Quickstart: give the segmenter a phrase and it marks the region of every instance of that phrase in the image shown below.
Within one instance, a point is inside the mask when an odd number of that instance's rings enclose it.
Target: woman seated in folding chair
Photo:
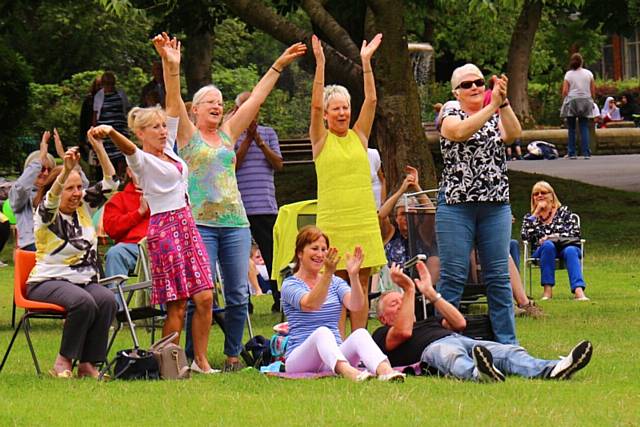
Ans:
[[[111,179],[115,172],[104,148],[100,142],[90,138],[90,142],[98,156],[104,175],[103,181],[84,191],[80,173],[75,169],[80,159],[79,149],[73,147],[64,154],[64,164],[53,169],[44,184],[38,191],[34,199],[36,210],[34,217],[34,230],[36,245],[36,264],[29,277],[27,294],[30,299],[59,305],[65,308],[67,315],[64,325],[60,350],[53,367],[49,372],[53,377],[72,378],[72,360],[79,361],[77,373],[79,377],[97,377],[99,373],[95,365],[106,360],[108,332],[116,312],[116,301],[113,293],[97,283],[98,277],[96,232],[92,222],[90,208],[95,208],[104,203],[118,185]]]
[[[351,281],[351,287],[342,279],[334,274],[340,258],[336,249],[329,246],[329,238],[316,226],[307,226],[300,231],[296,239],[294,275],[284,280],[282,291],[283,308],[289,323],[289,338],[286,355],[286,372],[293,373],[332,371],[351,380],[360,382],[378,375],[378,379],[384,381],[403,381],[405,375],[392,369],[387,358],[376,345],[366,328],[356,329],[343,343],[338,328],[338,323],[343,306],[350,310],[358,310],[364,305],[365,297],[359,282],[359,273],[364,257],[362,249],[357,245],[352,255],[346,254],[346,269]],[[361,360],[366,368],[362,373],[356,367]]]
[[[580,228],[576,216],[572,214],[568,207],[561,204],[554,190],[550,184],[544,181],[539,181],[533,186],[531,194],[531,213],[525,215],[522,226],[522,239],[530,242],[533,252],[532,257],[540,259],[541,279],[541,284],[544,288],[542,300],[552,299],[552,290],[555,283],[555,261],[558,256],[564,260],[568,273],[572,293],[575,295],[574,299],[578,301],[589,301],[584,292],[586,285],[582,276],[581,261],[581,251],[579,247],[571,245],[565,247],[558,251],[556,245],[552,240],[552,236],[569,237],[580,237]]]
[[[386,200],[381,207],[378,214],[384,247],[389,266],[393,263],[401,265],[410,260],[409,237],[409,227],[403,194],[409,190],[413,192],[419,192],[423,191],[419,184],[417,169],[407,165],[404,170],[407,174],[399,189]],[[417,251],[427,256],[426,265],[435,283],[439,279],[440,263],[435,242],[433,222],[422,221],[418,228]],[[426,194],[421,194],[418,199],[411,197],[408,204],[434,207]],[[393,212],[394,222],[389,218]],[[429,246],[429,242],[434,244]]]

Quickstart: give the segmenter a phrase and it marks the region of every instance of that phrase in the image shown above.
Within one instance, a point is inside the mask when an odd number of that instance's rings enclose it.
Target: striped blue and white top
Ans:
[[[344,280],[334,275],[328,289],[327,298],[320,310],[314,311],[302,311],[300,304],[301,298],[311,290],[305,282],[295,276],[291,276],[284,280],[281,296],[283,303],[283,308],[289,324],[289,341],[287,346],[286,357],[296,348],[303,343],[317,328],[324,326],[330,328],[339,346],[342,342],[338,328],[338,324],[343,304],[343,297],[352,290]]]
[[[238,188],[241,194],[242,201],[247,215],[259,215],[278,214],[278,208],[276,200],[274,178],[274,170],[261,149],[252,141],[241,165],[237,168],[236,173]],[[274,128],[258,125],[257,131],[261,138],[277,156],[282,157],[277,135]],[[236,152],[246,136],[246,130],[237,140],[235,146]]]

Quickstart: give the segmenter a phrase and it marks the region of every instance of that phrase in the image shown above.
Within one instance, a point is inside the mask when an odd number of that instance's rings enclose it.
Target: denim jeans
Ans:
[[[472,356],[472,348],[479,345],[488,349],[492,355],[494,364],[503,374],[511,374],[529,378],[546,377],[553,369],[559,360],[545,360],[535,358],[528,354],[525,349],[517,345],[503,344],[491,341],[476,340],[455,333],[438,340],[426,347],[421,356],[421,360],[439,371],[441,375],[451,376],[459,379],[476,381],[480,378]]]
[[[582,277],[581,262],[581,251],[579,247],[573,246],[566,246],[558,255],[555,244],[550,241],[545,241],[542,245],[535,250],[532,256],[540,259],[541,279],[541,285],[546,285],[555,286],[555,278],[556,256],[563,259],[569,276],[570,286],[573,294],[578,287],[585,289],[586,285]]]
[[[516,239],[511,239],[510,242],[509,249],[509,253],[514,262],[517,269],[519,272],[520,264],[520,252],[519,243]]]
[[[135,268],[139,252],[138,245],[134,243],[117,243],[108,250],[106,254],[105,273],[106,277],[109,277],[117,275],[123,275],[128,276]],[[125,307],[119,294],[116,294],[116,299],[118,310],[122,310]],[[115,288],[115,284],[108,284],[108,288]]]
[[[218,263],[224,290],[225,304],[224,310],[225,332],[224,354],[228,356],[238,356],[242,350],[244,328],[246,323],[249,297],[248,276],[248,271],[251,241],[250,228],[224,227],[210,227],[198,225],[198,229],[205,245],[211,264],[212,272],[217,272],[216,264]],[[191,322],[195,307],[190,300],[187,307],[186,334],[186,349],[187,355],[193,355],[191,331]]]
[[[590,156],[589,139],[589,119],[585,117],[577,117],[581,136],[581,152],[583,156]],[[570,157],[576,156],[576,117],[567,117],[568,137],[568,153]]]
[[[445,203],[444,194],[440,192],[436,217],[436,231],[441,267],[440,279],[436,288],[448,302],[458,307],[469,273],[469,256],[475,243],[480,259],[483,281],[486,286],[490,320],[496,341],[505,344],[517,344],[512,296],[508,267],[509,245],[511,230],[511,210],[508,203],[477,202],[450,204]]]
[[[137,243],[117,243],[108,250],[106,254],[105,274],[108,277],[116,275],[127,275],[134,270],[136,265],[139,251]]]

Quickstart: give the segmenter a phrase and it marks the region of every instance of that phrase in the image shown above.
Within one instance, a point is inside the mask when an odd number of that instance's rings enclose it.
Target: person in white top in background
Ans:
[[[386,181],[382,167],[379,150],[373,148],[368,148],[367,152],[370,166],[371,180],[377,209],[379,210],[382,203],[386,198]]]

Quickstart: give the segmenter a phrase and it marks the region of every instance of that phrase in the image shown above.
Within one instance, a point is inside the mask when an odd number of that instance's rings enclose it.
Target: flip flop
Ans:
[[[66,379],[73,378],[73,372],[70,370],[66,369],[61,372],[54,371],[56,370],[52,368],[48,371],[48,375],[53,378],[64,378]]]

